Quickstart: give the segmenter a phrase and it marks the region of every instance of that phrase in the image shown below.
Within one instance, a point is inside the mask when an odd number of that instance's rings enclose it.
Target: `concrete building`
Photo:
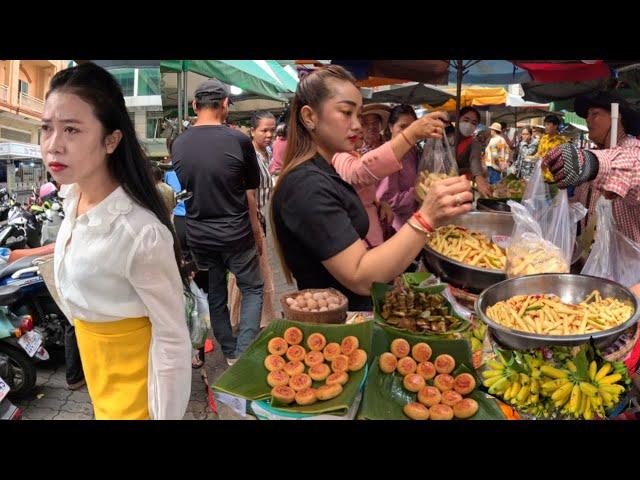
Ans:
[[[139,140],[150,157],[162,157],[167,156],[166,139],[161,137],[163,113],[161,90],[161,76],[159,68],[120,68],[107,70],[117,79],[122,88],[126,105],[135,128]]]
[[[41,158],[39,144],[39,128],[44,108],[44,96],[53,75],[69,65],[69,60],[2,60],[0,64],[0,187],[5,187],[21,196],[45,181],[46,175]]]

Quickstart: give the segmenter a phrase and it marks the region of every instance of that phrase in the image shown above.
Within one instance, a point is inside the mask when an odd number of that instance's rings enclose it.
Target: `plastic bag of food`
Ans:
[[[595,240],[590,254],[581,273],[608,279],[619,283],[627,287],[631,287],[640,282],[640,244],[632,241],[618,230],[613,216],[612,201],[601,196],[596,205],[596,216],[597,220]]]
[[[425,146],[418,166],[418,177],[415,190],[418,200],[422,201],[430,187],[436,182],[449,177],[458,176],[458,172],[457,163],[448,142],[445,138],[440,139],[429,139],[425,142]]]
[[[197,286],[194,281],[191,281],[189,286],[191,295],[185,294],[185,311],[188,328],[193,349],[199,349],[203,347],[206,341],[209,325],[209,308],[206,296]]]
[[[569,273],[575,243],[576,231],[576,223],[586,215],[586,209],[579,203],[570,205],[566,190],[560,190],[552,199],[550,190],[544,179],[540,162],[538,162],[523,197],[522,204],[509,200],[508,204],[511,208],[514,220],[514,228],[507,254],[506,276],[511,277],[543,273]]]

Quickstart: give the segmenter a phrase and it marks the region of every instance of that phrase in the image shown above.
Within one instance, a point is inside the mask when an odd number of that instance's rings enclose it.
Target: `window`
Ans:
[[[160,124],[162,120],[162,112],[147,111],[146,114],[146,138],[151,139],[156,138],[161,132],[160,128],[161,126]]]
[[[161,76],[159,68],[141,68],[138,72],[138,89],[137,96],[160,95],[161,93]]]
[[[29,85],[28,83],[21,80],[19,80],[19,92],[24,94],[28,94]]]
[[[123,69],[114,69],[109,71],[115,78],[121,86],[123,93],[124,97],[130,96],[134,96],[134,83],[135,69],[129,68]]]

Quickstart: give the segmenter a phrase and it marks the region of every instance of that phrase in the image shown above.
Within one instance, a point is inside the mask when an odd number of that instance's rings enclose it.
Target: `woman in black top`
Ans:
[[[278,250],[287,280],[291,282],[291,273],[296,279],[299,289],[335,287],[348,297],[350,310],[370,310],[369,290],[373,282],[390,282],[410,265],[425,243],[428,231],[471,209],[470,182],[462,176],[444,180],[430,190],[418,212],[392,238],[375,248],[368,250],[363,240],[368,230],[368,217],[354,188],[342,180],[331,165],[331,160],[337,152],[352,151],[361,129],[360,118],[362,98],[353,78],[344,68],[334,65],[316,70],[300,81],[291,108],[286,152],[280,177],[273,194],[272,217]],[[442,111],[429,114],[433,122],[429,138],[441,138],[448,118]]]

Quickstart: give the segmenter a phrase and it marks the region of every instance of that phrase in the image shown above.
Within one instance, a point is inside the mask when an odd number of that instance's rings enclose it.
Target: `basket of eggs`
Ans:
[[[312,323],[329,323],[336,324],[345,322],[348,306],[348,300],[342,293],[335,289],[331,288],[325,289],[309,289],[281,294],[280,300],[284,313],[285,318],[296,321]]]

